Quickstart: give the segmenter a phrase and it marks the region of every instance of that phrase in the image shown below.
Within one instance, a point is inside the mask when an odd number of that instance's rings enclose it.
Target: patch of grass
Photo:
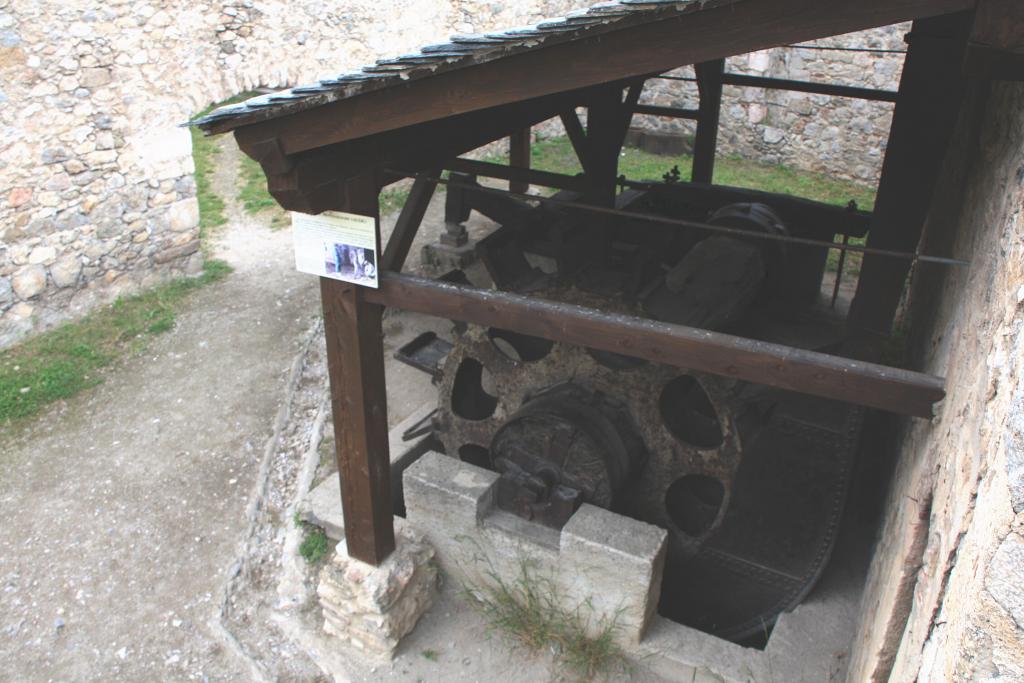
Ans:
[[[197,197],[200,217],[200,238],[206,240],[217,227],[224,225],[227,221],[224,201],[213,191],[211,179],[220,152],[220,148],[214,138],[207,137],[199,129],[192,127],[191,133]]]
[[[224,200],[212,189],[212,178],[221,149],[216,138],[207,136],[195,126],[188,129],[191,135],[197,194],[200,216],[200,238],[204,240],[213,234],[216,228],[225,224],[227,220]],[[221,106],[242,101],[251,97],[254,93],[248,92],[240,94],[225,101],[211,104],[193,117],[198,118]]]
[[[853,200],[861,210],[873,210],[875,198],[875,187],[835,178],[826,174],[798,170],[780,165],[768,165],[735,157],[716,158],[714,179],[715,183],[801,197],[835,205],[845,206]],[[678,167],[678,180],[687,181],[691,178],[692,156],[671,157],[656,155],[636,149],[624,148],[619,163],[619,173],[633,180],[661,181],[664,175]],[[582,171],[571,144],[566,137],[543,140],[532,147],[531,166],[537,169],[573,175]],[[844,267],[845,272],[858,274],[862,258],[859,253],[849,252]],[[830,250],[826,268],[833,273],[838,267],[838,251]],[[864,245],[864,238],[851,238],[851,244]]]
[[[192,291],[224,277],[232,269],[225,262],[207,260],[202,276],[177,280],[136,295],[120,298],[111,305],[95,310],[83,318],[33,338],[23,344],[0,352],[0,424],[35,414],[49,403],[70,397],[102,382],[102,369],[118,359],[136,352],[144,347],[150,337],[166,332],[173,327],[176,313],[185,297]]]
[[[420,652],[421,656],[430,661],[434,662],[438,661],[439,657],[439,653],[435,650],[431,649],[425,649]]]
[[[582,604],[572,611],[565,610],[557,600],[557,589],[550,579],[538,575],[534,567],[527,560],[521,560],[518,575],[509,583],[492,570],[488,571],[486,585],[475,587],[469,591],[488,623],[490,629],[501,634],[514,644],[535,652],[551,652],[570,673],[585,680],[615,672],[625,674],[628,669],[628,661],[615,639],[616,627],[614,622],[592,624],[588,612],[592,611],[589,604]]]
[[[874,204],[875,188],[866,185],[834,178],[826,174],[798,170],[779,165],[768,165],[735,157],[725,157],[716,159],[714,180],[716,184],[729,185],[803,197],[823,202],[845,206],[851,200],[856,201],[859,208],[871,210]],[[677,157],[660,156],[636,149],[624,148],[619,161],[619,173],[630,179],[660,181],[674,166],[678,166],[680,180],[687,181],[691,178],[692,157],[688,155]],[[536,169],[573,175],[582,171],[568,137],[546,139],[533,145],[531,156],[531,166]]]
[[[401,210],[405,203],[409,195],[409,189],[400,188],[388,189],[381,192],[379,196],[379,202],[380,212],[382,216]]]
[[[327,554],[328,548],[328,539],[324,531],[318,528],[309,528],[299,548],[300,555],[310,564],[314,564],[318,562]]]
[[[279,206],[267,190],[266,179],[261,166],[251,158],[244,154],[240,156],[239,179],[239,193],[238,197],[247,213],[254,214]]]

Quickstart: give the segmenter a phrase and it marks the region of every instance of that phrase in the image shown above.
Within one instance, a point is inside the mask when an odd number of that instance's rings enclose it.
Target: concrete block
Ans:
[[[426,454],[406,470],[404,484],[407,518],[415,524],[414,518],[423,522],[430,518],[431,526],[440,525],[447,528],[451,533],[472,533],[492,504],[494,494],[493,488],[499,477],[496,473],[461,462],[453,458],[434,452]]]
[[[589,505],[583,506],[560,532],[532,524],[493,508],[497,474],[437,453],[428,453],[405,472],[407,520],[421,530],[437,550],[439,563],[452,578],[471,591],[482,590],[498,581],[512,586],[525,579],[549,582],[552,595],[566,612],[582,611],[595,635],[611,624],[615,624],[617,638],[625,644],[638,644],[656,608],[665,551],[666,531]]]
[[[599,612],[616,616],[617,625],[640,642],[655,611],[660,594],[667,536],[667,532],[659,527],[618,515],[605,509],[585,504],[573,516],[561,531],[560,562],[566,567],[574,567],[575,571],[564,575],[567,591],[582,601],[587,601]]]

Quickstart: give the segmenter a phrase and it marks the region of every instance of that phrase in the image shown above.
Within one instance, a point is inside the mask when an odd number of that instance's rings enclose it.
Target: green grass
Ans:
[[[803,197],[823,202],[845,206],[851,200],[856,201],[859,208],[869,210],[873,209],[875,189],[871,187],[852,182],[833,178],[825,174],[797,170],[779,165],[768,165],[733,157],[716,159],[714,180],[716,184],[735,186]],[[674,166],[678,166],[680,180],[689,181],[691,174],[692,156],[671,157],[656,155],[636,149],[625,148],[620,156],[619,173],[632,180],[661,181],[666,173],[670,173]],[[531,155],[531,166],[536,169],[567,174],[576,174],[582,171],[569,140],[563,137],[548,139],[534,144]]]
[[[494,570],[489,570],[486,585],[474,587],[468,591],[480,609],[491,630],[505,636],[512,644],[534,652],[552,652],[560,664],[577,678],[587,680],[614,672],[624,674],[628,672],[628,662],[615,637],[617,628],[614,622],[591,623],[591,608],[586,602],[570,612],[559,603],[556,586],[551,580],[538,575],[534,567],[527,560],[521,560],[518,576],[512,581],[503,580]]]
[[[860,209],[873,210],[876,188],[853,182],[834,178],[826,174],[798,170],[779,165],[768,165],[735,157],[716,158],[714,183],[802,197],[826,203],[845,206],[853,200]],[[636,149],[625,148],[619,160],[619,173],[632,180],[661,181],[666,174],[673,174],[673,169],[678,168],[678,180],[687,181],[691,178],[692,156],[671,157],[656,155]],[[581,168],[568,138],[553,138],[534,144],[531,156],[531,167],[542,170],[570,174],[581,173]],[[861,257],[859,253],[849,252],[844,270],[851,273],[859,272]],[[829,272],[835,272],[838,264],[838,252],[831,249],[826,267]],[[863,245],[863,238],[852,238],[850,244]]]
[[[320,561],[328,552],[328,539],[324,531],[318,528],[312,527],[308,529],[299,549],[300,555],[309,563],[314,564]]]
[[[207,239],[213,230],[227,222],[224,201],[213,191],[210,180],[220,152],[220,148],[214,139],[206,137],[197,128],[191,128],[197,197],[199,205],[200,219],[200,239]]]
[[[239,193],[238,197],[242,204],[245,211],[251,214],[255,214],[271,208],[279,206],[267,190],[266,183],[266,178],[260,165],[255,161],[246,155],[241,155],[239,173]]]
[[[93,311],[83,318],[33,338],[22,344],[0,352],[0,424],[33,415],[52,402],[70,397],[102,382],[102,370],[118,359],[141,350],[150,338],[173,328],[176,314],[185,298],[196,289],[226,276],[232,270],[225,262],[207,259],[202,276],[177,280],[136,295],[119,298],[115,303]]]
[[[439,653],[435,650],[431,649],[425,649],[421,651],[421,656],[430,661],[434,662],[438,661],[439,657]]]
[[[212,177],[217,164],[221,149],[216,138],[206,136],[196,126],[190,129],[192,139],[193,157],[195,169],[195,178],[200,214],[200,238],[204,240],[212,235],[216,229],[227,222],[224,200],[212,189]],[[204,115],[218,107],[247,99],[255,93],[243,93],[224,101],[212,104],[197,114],[194,118]]]

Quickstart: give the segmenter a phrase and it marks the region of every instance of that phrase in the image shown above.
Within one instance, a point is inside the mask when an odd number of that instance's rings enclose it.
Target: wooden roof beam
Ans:
[[[382,89],[287,116],[239,128],[235,134],[242,148],[270,138],[276,139],[282,153],[288,155],[429,121],[583,87],[616,81],[778,45],[805,41],[922,17],[939,15],[973,8],[976,0],[864,0],[856,3],[843,0],[742,0],[726,5],[704,9],[533,50],[477,65],[410,81],[402,86]]]

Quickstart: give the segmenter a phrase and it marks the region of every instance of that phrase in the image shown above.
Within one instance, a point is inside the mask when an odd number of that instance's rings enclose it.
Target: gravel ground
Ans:
[[[391,663],[366,661],[321,634],[318,607],[312,598],[318,567],[308,566],[294,554],[300,534],[289,513],[317,472],[321,436],[329,424],[316,279],[295,272],[289,230],[269,230],[267,221],[246,216],[234,201],[228,201],[229,223],[217,239],[216,255],[236,268],[229,277],[194,294],[171,332],[154,339],[146,351],[112,368],[101,386],[53,406],[39,417],[0,434],[0,626],[0,681],[153,681],[486,680],[499,674],[509,682],[557,680],[549,658],[528,658],[485,636],[485,627],[450,585]],[[427,376],[389,360],[389,421],[394,424],[435,396]],[[448,324],[391,311],[385,321],[387,355],[424,328],[443,330]],[[227,198],[234,188],[237,151],[228,139],[215,184]],[[433,202],[424,240],[442,230],[442,201]],[[419,267],[416,249],[408,266]],[[437,662],[421,653],[435,650]]]

